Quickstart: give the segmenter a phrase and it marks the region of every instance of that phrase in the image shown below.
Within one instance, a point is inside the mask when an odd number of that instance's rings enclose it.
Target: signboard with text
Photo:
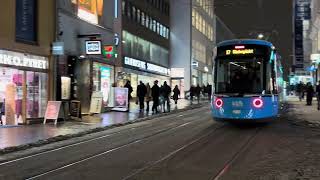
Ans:
[[[45,124],[47,119],[54,120],[55,120],[55,124],[57,124],[57,121],[59,116],[61,105],[61,101],[48,101],[48,102],[45,114],[44,121],[43,123]]]
[[[114,87],[114,105],[116,107],[111,110],[118,111],[127,111],[128,109],[128,89],[126,88],[120,88],[116,87],[115,89]]]
[[[103,101],[103,93],[101,92],[93,92],[91,97],[90,110],[89,112],[92,113],[97,113],[97,114],[101,113]]]
[[[101,45],[101,41],[86,41],[85,46],[86,46],[85,50],[86,48],[86,54],[89,55],[100,55],[102,54]]]

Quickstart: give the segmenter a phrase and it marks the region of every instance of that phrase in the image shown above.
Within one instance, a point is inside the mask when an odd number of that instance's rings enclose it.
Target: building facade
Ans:
[[[215,16],[216,20],[216,42],[217,44],[221,42],[226,40],[235,39],[236,37],[235,35],[225,23],[217,16]]]
[[[57,72],[56,77],[56,98],[59,100],[79,100],[81,103],[81,113],[86,114],[90,112],[91,95],[95,92],[101,92],[103,96],[103,105],[102,112],[107,108],[112,106],[113,101],[111,97],[111,87],[114,82],[115,72],[115,66],[117,63],[117,58],[114,56],[106,56],[106,49],[114,49],[116,35],[113,31],[114,25],[115,13],[118,3],[114,0],[87,0],[83,1],[71,0],[57,0],[57,20],[56,24],[57,34],[56,42],[64,44],[64,54],[56,56],[56,68]],[[62,94],[65,87],[71,94]],[[70,88],[67,87],[69,82]]]
[[[1,14],[0,19],[1,26],[0,37],[0,91],[1,121],[2,125],[8,125],[27,124],[44,117],[46,105],[48,100],[52,99],[53,95],[53,59],[51,53],[51,44],[54,40],[55,25],[54,21],[55,13],[55,8],[54,0],[48,0],[44,1],[36,0],[5,0],[1,2],[0,10]]]
[[[311,55],[310,54],[311,63],[311,67],[313,71],[313,75],[315,82],[318,82],[320,79],[320,70],[319,72],[320,64],[320,2],[316,0],[312,0],[311,3],[311,15],[310,28],[310,32],[309,36],[312,42]]]
[[[168,0],[138,0],[140,1],[132,0],[121,0],[117,2],[122,5],[119,8],[119,16],[115,23],[115,32],[121,36],[121,46],[118,47],[118,59],[120,63],[117,65],[116,72],[116,81],[118,86],[123,86],[129,79],[134,90],[131,96],[136,97],[136,89],[139,81],[150,84],[152,86],[154,81],[158,80],[161,84],[165,81],[170,82],[169,71],[170,30],[169,11],[170,5]]]
[[[179,85],[183,92],[187,92],[191,86],[212,84],[212,63],[214,55],[214,50],[216,39],[215,17],[214,14],[214,0],[187,0],[185,1],[171,1],[170,15],[171,25],[171,37],[170,41],[171,49],[170,55],[171,75],[173,84]]]

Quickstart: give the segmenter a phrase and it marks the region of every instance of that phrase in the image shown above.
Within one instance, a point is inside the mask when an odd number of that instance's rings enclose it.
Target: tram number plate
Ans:
[[[241,110],[233,110],[233,112],[232,110],[233,114],[241,114]]]

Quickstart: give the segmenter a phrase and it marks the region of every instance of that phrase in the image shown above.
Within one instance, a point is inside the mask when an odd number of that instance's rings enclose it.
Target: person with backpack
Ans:
[[[166,81],[165,80],[163,87],[162,92],[164,103],[163,101],[164,105],[164,111],[165,113],[167,108],[168,113],[169,111],[170,113],[170,97],[171,91],[172,91],[170,86],[168,86]],[[166,104],[166,108],[165,107]]]
[[[140,107],[140,112],[144,110],[144,100],[147,92],[147,88],[146,87],[142,81],[140,81],[140,83],[137,88],[137,94],[138,100]]]
[[[158,81],[157,79],[154,83],[154,84],[151,90],[152,94],[153,104],[152,109],[153,113],[156,112],[154,113],[158,113],[159,100],[160,94],[160,87],[158,85]]]

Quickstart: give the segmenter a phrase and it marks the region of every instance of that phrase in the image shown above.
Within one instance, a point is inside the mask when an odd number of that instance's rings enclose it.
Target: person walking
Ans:
[[[166,108],[168,112],[170,112],[170,98],[171,90],[172,92],[170,85],[169,87],[167,83],[165,80],[162,91],[163,97],[164,103],[163,101],[164,112],[166,112]],[[166,107],[165,106],[166,104]]]
[[[316,86],[317,100],[317,109],[320,110],[320,81],[319,81],[317,86]]]
[[[311,106],[312,105],[312,101],[314,94],[314,89],[310,82],[308,82],[306,86],[307,99],[306,97],[307,104],[305,104]]]
[[[302,101],[302,98],[303,94],[302,96],[303,90],[303,83],[300,81],[299,85],[298,83],[297,86],[296,91],[299,97],[299,101]]]
[[[212,90],[212,86],[209,84],[208,83],[207,88],[208,97],[209,103],[211,100]]]
[[[153,87],[152,88],[152,95],[153,103],[152,110],[154,114],[154,112],[158,113],[159,99],[160,93],[160,89],[158,85],[158,81],[157,79],[154,83]]]
[[[173,93],[173,99],[176,105],[177,105],[178,100],[180,95],[180,91],[178,87],[178,86],[177,84],[173,90],[174,95]]]
[[[131,85],[131,82],[128,80],[125,85],[125,86],[123,87],[128,89],[128,100],[127,98],[128,102],[127,101],[128,105],[128,112],[130,108],[130,102],[132,98],[131,94],[133,91],[133,89]]]
[[[193,102],[193,98],[195,94],[195,87],[192,85],[191,84],[190,91],[190,97],[191,105]]]
[[[147,108],[146,109],[147,112],[149,112],[149,104],[152,99],[152,91],[149,83],[147,83],[146,86],[146,94],[145,99]]]
[[[201,88],[199,85],[199,83],[195,89],[195,94],[197,97],[198,104],[200,102]]]
[[[144,100],[147,92],[147,88],[146,87],[142,81],[140,81],[140,83],[137,88],[137,95],[139,103],[140,108],[140,112],[144,110]]]

